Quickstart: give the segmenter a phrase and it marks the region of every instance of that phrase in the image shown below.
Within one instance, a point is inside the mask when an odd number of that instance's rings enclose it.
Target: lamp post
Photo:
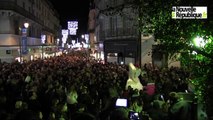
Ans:
[[[22,37],[21,35],[20,48],[20,62],[22,62],[22,56],[23,54],[27,54],[28,50],[27,49],[27,30],[29,26],[29,23],[24,23],[24,27],[22,27],[21,32]]]

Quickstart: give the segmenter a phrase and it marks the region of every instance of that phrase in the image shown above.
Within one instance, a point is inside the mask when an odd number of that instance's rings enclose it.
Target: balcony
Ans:
[[[35,21],[40,24],[43,25],[42,21],[32,14],[28,12],[28,11],[23,8],[19,6],[13,1],[0,1],[0,10],[11,10],[16,12],[24,16],[25,17]]]
[[[101,30],[100,33],[100,40],[105,41],[103,40],[116,39],[125,39],[134,38],[138,38],[138,33],[139,33],[137,29],[138,28],[118,28],[114,30],[113,29],[109,29]]]

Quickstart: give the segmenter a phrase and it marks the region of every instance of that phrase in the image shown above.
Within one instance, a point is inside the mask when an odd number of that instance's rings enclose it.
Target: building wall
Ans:
[[[138,37],[138,28],[137,13],[132,12],[134,11],[133,8],[130,8],[124,7],[122,11],[118,12],[116,12],[117,8],[125,4],[125,1],[123,0],[111,0],[109,1],[103,0],[99,1],[95,1],[96,3],[98,15],[97,22],[98,26],[99,24],[101,29],[103,36],[102,34],[102,39],[111,39],[111,37],[119,38],[132,37]],[[115,10],[110,10],[109,7],[115,7]]]
[[[138,61],[138,57],[139,58],[137,54],[141,52],[139,51],[138,50],[138,46],[137,42],[141,41],[140,40],[138,28],[137,13],[133,13],[133,8],[125,7],[117,13],[118,8],[122,6],[124,4],[125,0],[95,0],[96,10],[97,14],[96,21],[96,27],[95,34],[98,43],[104,43],[104,55],[105,61],[107,61],[108,55],[108,53],[122,54],[122,58],[118,57],[118,59],[129,61],[134,61],[134,62]],[[116,8],[114,9],[109,9],[111,8]],[[119,60],[116,61],[120,62]],[[128,54],[133,54],[131,55]]]
[[[0,3],[0,59],[4,59],[3,62],[7,59],[13,59],[9,61],[14,61],[17,57],[20,57],[20,41],[22,36],[21,31],[25,22],[29,22],[29,26],[27,34],[27,46],[29,49],[29,51],[27,55],[23,56],[30,59],[33,54],[37,54],[39,55],[41,51],[41,46],[57,47],[56,46],[56,41],[60,34],[61,28],[58,14],[53,7],[51,3],[47,0],[1,0]],[[41,41],[41,35],[46,35],[46,42],[44,45]],[[4,54],[7,50],[11,50],[13,54]],[[34,52],[30,51],[34,48]]]
[[[122,8],[121,6],[126,5],[127,0],[94,0],[96,13],[96,17],[95,24],[96,22],[95,31],[95,35],[93,36],[96,36],[97,43],[105,43],[104,46],[104,54],[105,62],[108,58],[108,53],[122,53],[124,58],[121,58],[125,61],[132,61],[139,62],[139,64],[143,65],[147,63],[152,63],[153,65],[162,66],[180,66],[180,62],[178,61],[171,61],[168,57],[167,55],[161,53],[157,54],[152,54],[154,49],[153,46],[155,43],[155,39],[153,35],[148,35],[148,36],[144,34],[139,32],[139,27],[138,16],[139,18],[138,10],[131,7],[126,7]],[[134,56],[128,56],[128,53],[134,53]],[[128,45],[126,44],[133,42],[131,41],[136,41],[131,44],[132,45]],[[112,60],[113,61],[115,61],[115,57],[113,55]],[[119,61],[119,56],[118,59],[117,61]],[[123,46],[125,43],[125,47]],[[120,10],[117,9],[119,8]]]

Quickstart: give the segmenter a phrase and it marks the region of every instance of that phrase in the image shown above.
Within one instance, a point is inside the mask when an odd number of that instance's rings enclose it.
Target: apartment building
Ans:
[[[157,64],[155,65],[161,66],[165,64],[166,58],[162,59],[162,55],[157,54],[153,54],[153,46],[155,46],[154,37],[153,35],[141,33],[139,30],[140,26],[139,25],[139,10],[133,5],[131,0],[94,0],[94,7],[90,10],[89,21],[89,27],[90,39],[91,43],[94,43],[94,48],[96,52],[96,58],[103,58],[107,62],[111,62],[121,64],[127,64],[131,62],[138,65],[143,65],[147,63]]]
[[[124,63],[126,64],[130,62],[136,63],[139,60],[138,55],[139,54],[138,47],[139,36],[138,27],[138,23],[137,18],[138,14],[136,12],[135,13],[133,8],[129,7],[122,7],[125,3],[125,1],[123,0],[95,0],[94,2],[96,7],[95,8],[97,13],[96,18],[95,36],[96,40],[95,42],[98,43],[97,47],[102,46],[103,48],[104,60],[108,62],[113,62],[122,64]],[[123,9],[119,9],[121,6],[122,8]]]
[[[131,62],[136,64],[141,65],[143,61],[151,61],[151,55],[148,56],[151,50],[152,42],[154,41],[153,37],[145,38],[141,36],[144,35],[139,32],[139,23],[138,19],[139,15],[138,9],[136,9],[132,6],[129,4],[128,0],[94,0],[95,5],[96,17],[94,35],[94,39],[97,51],[103,53],[104,59],[106,62],[110,62],[122,64],[127,64]],[[144,51],[142,42],[147,41],[147,40],[151,41],[151,44],[145,44],[150,46],[146,46],[146,51]],[[102,52],[98,50],[103,50],[103,52]],[[142,57],[146,55],[146,58]]]
[[[60,27],[59,15],[53,7],[53,5],[47,0],[0,0],[0,58],[1,62],[12,62],[16,60],[22,61],[23,60],[30,60],[47,57],[47,56],[55,54],[57,51],[57,40],[60,36],[61,26]],[[24,26],[25,22],[29,24],[29,27],[25,29]],[[23,50],[24,49],[27,51],[23,52]]]

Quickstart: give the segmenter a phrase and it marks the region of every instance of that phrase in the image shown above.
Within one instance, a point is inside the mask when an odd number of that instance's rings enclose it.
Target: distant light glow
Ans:
[[[85,35],[80,36],[83,38],[85,38]]]
[[[100,43],[99,46],[99,48],[103,49],[103,43]]]
[[[193,55],[197,55],[197,52],[195,51],[192,52]]]
[[[72,40],[72,44],[74,45],[76,41],[74,40]]]
[[[81,47],[81,44],[79,43],[77,43],[73,45],[73,48],[77,48]]]
[[[68,21],[68,27],[70,36],[71,35],[76,35],[78,27],[78,21]]]
[[[68,29],[78,29],[78,21],[68,21]]]
[[[68,38],[63,37],[62,40],[63,43],[66,43],[67,39]]]
[[[204,47],[206,43],[203,38],[198,36],[199,37],[194,38],[193,43],[194,41],[195,46],[200,47]]]
[[[57,44],[59,44],[60,40],[61,39],[57,38]]]
[[[89,34],[85,34],[85,39],[86,43],[89,43]]]
[[[69,29],[69,34],[72,35],[76,35],[77,34],[77,30],[72,28]]]
[[[69,32],[67,29],[62,29],[62,34],[63,36],[67,36]]]
[[[42,44],[44,44],[46,40],[46,35],[41,35],[41,40]]]
[[[83,46],[84,48],[88,48],[89,47],[88,44],[84,44]]]
[[[27,28],[29,27],[29,23],[24,23],[24,27]]]

